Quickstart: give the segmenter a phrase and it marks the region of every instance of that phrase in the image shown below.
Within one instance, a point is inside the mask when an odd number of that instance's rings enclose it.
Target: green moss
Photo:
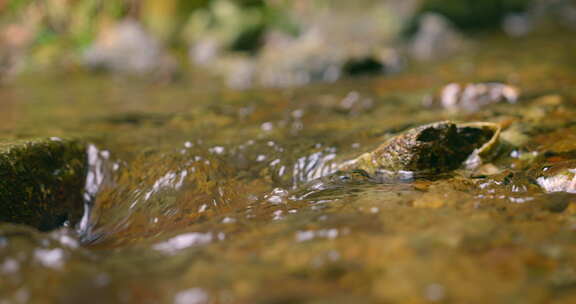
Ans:
[[[0,222],[8,222],[31,225],[41,230],[50,230],[62,225],[66,220],[73,224],[81,218],[83,210],[82,190],[85,182],[86,166],[85,146],[77,140],[64,140],[52,138],[53,139],[38,139],[4,142],[0,142]]]

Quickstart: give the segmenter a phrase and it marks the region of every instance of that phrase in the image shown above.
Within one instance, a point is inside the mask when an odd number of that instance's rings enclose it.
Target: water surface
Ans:
[[[495,37],[481,40],[475,48],[448,61],[413,68],[393,76],[355,79],[291,89],[220,90],[216,85],[185,81],[168,85],[75,74],[27,77],[1,88],[0,135],[9,139],[36,136],[78,137],[86,140],[92,166],[87,191],[94,196],[92,214],[78,233],[70,227],[43,234],[24,226],[5,224],[0,225],[0,303],[358,303],[362,302],[443,303],[570,303],[576,295],[575,198],[568,186],[550,190],[541,183],[576,168],[574,126],[576,85],[575,42],[569,34],[556,33],[515,40]],[[471,176],[458,172],[441,177],[398,182],[346,184],[320,191],[304,188],[307,182],[332,172],[337,164],[376,147],[386,139],[414,126],[445,119],[500,122],[525,139],[496,158],[492,174]],[[421,101],[442,86],[452,82],[500,81],[520,87],[524,96],[517,104],[494,104],[475,112],[454,112],[424,107]]]

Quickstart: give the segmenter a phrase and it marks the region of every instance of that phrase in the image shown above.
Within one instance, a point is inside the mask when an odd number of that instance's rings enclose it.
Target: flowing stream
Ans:
[[[576,91],[575,41],[570,34],[557,33],[554,40],[536,35],[511,41],[496,36],[483,39],[479,48],[443,62],[414,67],[397,75],[355,79],[288,89],[220,90],[208,83],[162,85],[81,75],[59,75],[56,80],[47,77],[25,78],[0,88],[0,98],[5,106],[0,113],[0,136],[7,138],[50,137],[76,137],[86,141],[89,166],[84,195],[85,215],[78,225],[43,233],[22,225],[0,224],[0,303],[354,303],[369,302],[568,303],[576,297],[576,253],[575,139]],[[489,121],[504,124],[504,139],[512,143],[483,173],[472,176],[455,172],[433,178],[397,181],[348,183],[329,185],[308,183],[335,171],[338,165],[378,146],[385,140],[412,127],[447,119],[461,121]],[[471,83],[493,81],[513,84],[523,91],[517,103],[502,102],[466,112],[427,107],[424,101],[450,82]]]

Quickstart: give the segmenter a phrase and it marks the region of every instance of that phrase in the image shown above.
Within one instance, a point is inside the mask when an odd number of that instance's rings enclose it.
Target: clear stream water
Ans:
[[[355,79],[290,89],[221,90],[212,84],[183,82],[165,85],[77,74],[35,75],[1,87],[0,136],[11,139],[38,136],[75,137],[85,139],[92,166],[86,189],[93,203],[91,214],[81,226],[42,233],[26,226],[0,224],[0,304],[9,303],[393,303],[570,303],[576,298],[576,198],[572,193],[575,143],[576,45],[569,34],[555,33],[514,40],[495,37],[482,39],[473,50],[444,62],[417,67],[393,76]],[[302,188],[307,182],[333,171],[335,165],[376,147],[385,139],[411,127],[444,119],[499,122],[506,126],[508,140],[523,138],[493,162],[490,173],[472,177],[458,172],[431,180],[420,179],[398,183],[363,183],[339,185],[320,191]],[[518,86],[524,94],[517,104],[493,104],[471,113],[423,107],[422,100],[446,84],[453,82],[500,81]]]

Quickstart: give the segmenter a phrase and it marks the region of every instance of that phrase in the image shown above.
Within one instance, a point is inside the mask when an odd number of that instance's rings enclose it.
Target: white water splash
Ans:
[[[144,200],[148,200],[153,194],[158,192],[164,189],[169,188],[176,190],[180,189],[184,182],[184,180],[188,174],[187,170],[183,170],[183,171],[179,173],[169,172],[164,175],[157,180],[152,187],[153,188],[144,195]]]
[[[310,181],[332,173],[337,169],[336,164],[331,162],[337,157],[335,150],[331,149],[323,152],[316,152],[298,159],[293,167],[294,185],[298,185],[300,183]]]
[[[106,164],[110,156],[109,152],[104,150],[104,151],[99,150],[95,145],[89,144],[87,148],[87,153],[88,169],[83,196],[84,202],[84,207],[85,207],[83,216],[77,228],[79,234],[87,235],[90,231],[89,221],[93,202],[103,183],[107,174]]]

